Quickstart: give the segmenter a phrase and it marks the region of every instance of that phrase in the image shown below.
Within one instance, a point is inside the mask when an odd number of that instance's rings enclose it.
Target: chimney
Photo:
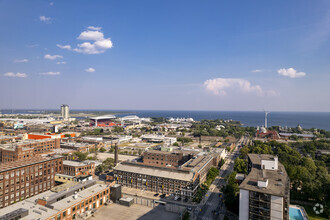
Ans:
[[[115,143],[115,147],[114,158],[114,165],[116,166],[118,162],[118,147],[117,143]]]

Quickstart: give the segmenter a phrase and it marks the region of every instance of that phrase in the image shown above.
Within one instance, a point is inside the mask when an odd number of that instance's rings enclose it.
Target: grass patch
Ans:
[[[296,205],[302,206],[304,207],[310,220],[327,220],[329,219],[328,216],[324,213],[318,215],[314,212],[313,207],[313,206],[302,204],[298,204]]]

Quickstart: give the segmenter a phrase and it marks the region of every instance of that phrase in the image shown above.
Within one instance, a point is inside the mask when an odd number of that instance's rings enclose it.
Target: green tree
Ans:
[[[243,160],[245,159],[236,158],[235,160],[234,169],[236,172],[241,173],[247,174],[247,161]]]
[[[88,153],[86,152],[87,153],[78,152],[74,152],[73,156],[74,154],[73,158],[79,160],[79,161],[83,161],[87,159]]]
[[[106,149],[103,147],[101,147],[99,151],[103,153],[104,152],[106,152]]]

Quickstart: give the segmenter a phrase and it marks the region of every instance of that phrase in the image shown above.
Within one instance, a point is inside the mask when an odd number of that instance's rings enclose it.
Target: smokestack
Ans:
[[[115,144],[115,150],[114,161],[115,167],[117,165],[118,161],[118,146],[116,142]]]

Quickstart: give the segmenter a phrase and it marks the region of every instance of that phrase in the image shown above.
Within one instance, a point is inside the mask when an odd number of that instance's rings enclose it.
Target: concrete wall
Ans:
[[[279,220],[283,218],[283,197],[273,196],[272,194],[271,199],[271,219],[274,220]]]
[[[181,213],[186,209],[186,207],[177,205],[178,204],[168,204],[168,202],[165,206],[165,210],[170,212]]]
[[[248,220],[249,218],[249,191],[247,190],[240,189],[239,200],[239,220]]]
[[[123,197],[129,197],[134,198],[134,203],[140,205],[141,205],[149,207],[155,207],[154,201],[155,200],[141,197],[138,197],[127,194],[123,194]]]

